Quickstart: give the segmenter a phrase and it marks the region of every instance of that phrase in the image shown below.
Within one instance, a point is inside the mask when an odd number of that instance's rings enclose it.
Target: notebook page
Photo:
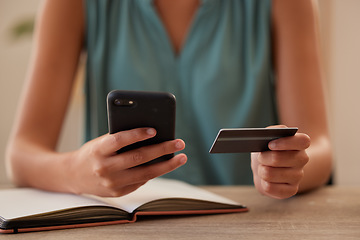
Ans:
[[[95,199],[91,199],[81,196],[74,195],[61,193],[47,192],[35,189],[25,188],[16,188],[12,189],[0,190],[0,216],[6,219],[10,219],[15,218],[42,213],[64,209],[85,206],[108,206],[108,204],[99,201]]]
[[[127,195],[117,198],[100,198],[105,202],[109,203],[109,204],[120,208],[129,212],[133,211],[140,206],[146,203],[157,199],[170,198],[186,198],[204,200],[228,204],[239,205],[240,204],[231,200],[199,188],[180,181],[161,178],[157,178],[149,181],[144,185],[135,191]]]

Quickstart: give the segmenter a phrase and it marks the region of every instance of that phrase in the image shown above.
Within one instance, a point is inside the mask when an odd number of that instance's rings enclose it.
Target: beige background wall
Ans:
[[[327,92],[329,99],[329,112],[335,157],[335,180],[337,184],[346,185],[360,185],[360,176],[358,172],[360,168],[360,158],[357,153],[360,143],[359,137],[360,133],[359,123],[360,115],[360,93],[360,79],[359,75],[360,63],[360,30],[357,25],[360,21],[360,15],[358,11],[360,7],[360,0],[319,0],[321,11],[321,23],[325,70],[327,77]],[[15,115],[15,110],[25,76],[30,54],[31,38],[13,41],[10,36],[10,29],[16,22],[34,15],[41,0],[23,0],[19,1],[9,0],[0,0],[0,7],[0,124],[0,182],[6,182],[4,162],[5,147]],[[76,98],[71,105],[60,143],[60,150],[65,151],[77,148],[81,141],[82,117],[81,106],[81,98]]]
[[[338,184],[349,185],[360,184],[360,158],[357,151],[360,149],[360,142],[359,138],[360,134],[359,122],[360,116],[360,109],[359,105],[360,101],[360,76],[359,72],[360,68],[360,29],[358,25],[360,21],[360,13],[359,15],[360,4],[360,0],[321,0],[320,3],[327,11],[322,22],[325,34],[323,40],[327,51],[324,56],[326,57],[326,70],[329,86],[330,108],[330,116],[334,150],[335,152],[335,177]]]

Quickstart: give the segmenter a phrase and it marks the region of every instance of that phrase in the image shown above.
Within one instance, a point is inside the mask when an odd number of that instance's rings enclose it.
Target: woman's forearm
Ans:
[[[66,182],[70,179],[67,177],[69,165],[67,162],[71,159],[73,152],[63,153],[59,153],[47,148],[20,138],[16,138],[16,140],[10,141],[7,150],[6,158],[7,172],[9,177],[15,185],[23,187],[32,187],[46,190],[64,192],[69,192],[68,186],[71,186]]]

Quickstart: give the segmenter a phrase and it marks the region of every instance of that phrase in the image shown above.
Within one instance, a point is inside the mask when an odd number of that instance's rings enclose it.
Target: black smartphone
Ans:
[[[114,90],[107,95],[108,128],[110,134],[131,129],[145,127],[151,127],[156,129],[157,133],[155,137],[129,145],[118,150],[118,153],[120,153],[148,145],[156,144],[166,141],[175,139],[176,98],[173,94],[166,92],[140,91]],[[173,157],[175,154],[167,154],[151,161],[151,163],[167,160]]]

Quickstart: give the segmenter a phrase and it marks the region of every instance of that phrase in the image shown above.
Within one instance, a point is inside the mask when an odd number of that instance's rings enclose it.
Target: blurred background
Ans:
[[[328,108],[331,132],[334,151],[334,183],[340,185],[360,185],[360,158],[357,154],[356,148],[360,148],[360,106],[360,53],[360,29],[357,25],[360,21],[360,0],[318,0],[320,15],[321,39],[324,62],[324,68],[326,76],[326,93],[328,100]],[[6,143],[15,117],[17,104],[20,96],[30,58],[30,51],[32,43],[32,23],[41,0],[24,0],[20,1],[8,0],[0,0],[0,124],[0,183],[8,182],[6,177],[4,159]],[[82,141],[82,114],[83,98],[81,88],[82,71],[80,68],[78,76],[78,86],[75,90],[62,134],[59,146],[59,151],[68,151],[78,148]]]

